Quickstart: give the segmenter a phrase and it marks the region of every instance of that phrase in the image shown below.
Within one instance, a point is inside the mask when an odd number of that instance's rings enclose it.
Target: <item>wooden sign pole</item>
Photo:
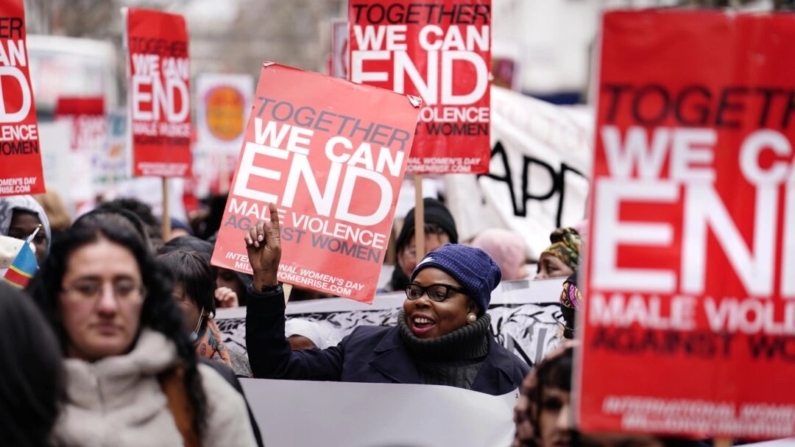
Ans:
[[[170,215],[169,204],[169,187],[168,178],[164,177],[162,179],[162,226],[161,230],[163,242],[168,242],[170,237],[171,229]]]
[[[416,258],[418,262],[425,254],[425,235],[424,228],[425,224],[424,217],[424,206],[422,182],[422,175],[416,174],[414,175],[415,189],[415,242]]]

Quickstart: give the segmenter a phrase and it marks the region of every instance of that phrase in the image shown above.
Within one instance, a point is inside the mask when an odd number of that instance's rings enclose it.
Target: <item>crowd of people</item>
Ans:
[[[247,250],[253,276],[211,266],[214,234],[204,239],[191,235],[191,226],[176,224],[183,230],[164,239],[149,208],[134,199],[116,199],[66,224],[31,196],[0,198],[0,234],[16,241],[31,236],[40,269],[23,291],[0,283],[0,347],[5,357],[0,363],[0,419],[6,439],[14,446],[267,446],[267,433],[260,433],[240,384],[239,377],[325,381],[420,384],[450,386],[497,396],[519,389],[514,446],[557,447],[579,443],[596,446],[627,445],[655,446],[691,442],[632,436],[605,437],[579,436],[573,422],[571,377],[575,342],[563,341],[561,347],[533,368],[496,342],[490,330],[489,302],[500,281],[528,279],[533,276],[522,238],[507,230],[486,230],[470,241],[459,241],[455,220],[441,201],[427,198],[424,204],[425,256],[416,253],[414,209],[405,216],[395,239],[394,273],[382,291],[404,291],[405,299],[396,327],[360,326],[338,344],[329,346],[312,322],[285,318],[286,296],[277,275],[282,250],[276,208],[270,205],[271,220],[254,225],[240,242]],[[573,338],[576,314],[583,300],[576,283],[583,232],[565,227],[551,233],[550,244],[537,261],[536,278],[565,278],[561,295],[561,338]],[[213,316],[218,308],[246,306],[246,356],[227,349]],[[322,298],[298,292],[299,299]]]

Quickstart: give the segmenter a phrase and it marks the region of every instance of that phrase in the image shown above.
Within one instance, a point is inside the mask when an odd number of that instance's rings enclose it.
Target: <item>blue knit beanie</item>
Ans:
[[[446,244],[438,249],[426,254],[422,260],[418,263],[411,275],[412,282],[421,270],[431,267],[440,269],[460,283],[466,292],[479,306],[481,316],[489,306],[492,292],[500,282],[502,274],[499,265],[483,250],[470,246],[455,244]]]

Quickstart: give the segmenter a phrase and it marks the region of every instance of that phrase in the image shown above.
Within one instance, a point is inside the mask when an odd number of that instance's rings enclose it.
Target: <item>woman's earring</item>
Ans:
[[[469,313],[467,316],[467,320],[468,324],[472,324],[476,322],[477,318],[477,316],[473,313]]]

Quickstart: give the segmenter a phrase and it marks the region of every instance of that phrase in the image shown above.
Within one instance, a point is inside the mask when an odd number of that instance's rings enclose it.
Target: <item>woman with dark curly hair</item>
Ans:
[[[112,445],[116,447],[137,446],[256,446],[243,399],[214,369],[199,363],[188,332],[183,329],[182,314],[172,297],[173,282],[167,269],[155,261],[143,238],[129,220],[118,214],[100,212],[86,214],[52,244],[49,255],[27,288],[54,329],[65,358],[66,394],[61,415],[54,431],[55,443],[66,446]]]

